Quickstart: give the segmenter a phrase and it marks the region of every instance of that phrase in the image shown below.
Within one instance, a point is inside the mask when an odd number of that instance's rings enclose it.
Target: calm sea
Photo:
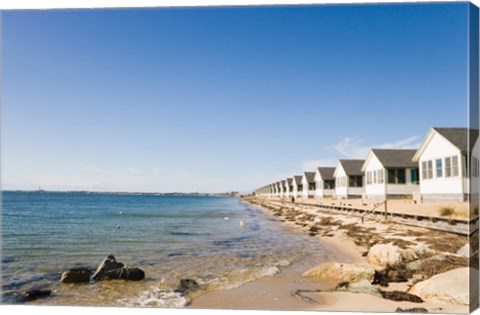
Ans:
[[[287,228],[270,214],[236,198],[185,196],[128,195],[105,194],[26,192],[2,192],[2,292],[45,287],[53,289],[53,297],[34,302],[38,304],[180,307],[186,303],[186,299],[173,291],[180,279],[187,278],[196,279],[204,290],[229,289],[263,276],[272,275],[295,263],[312,264],[327,260],[333,253],[323,246],[318,240]],[[141,282],[107,281],[90,284],[60,284],[58,280],[62,271],[79,266],[96,267],[107,254],[112,254],[123,263],[144,269],[146,273],[146,280]]]

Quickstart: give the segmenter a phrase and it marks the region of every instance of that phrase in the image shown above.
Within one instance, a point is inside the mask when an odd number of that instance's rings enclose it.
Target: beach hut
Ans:
[[[302,194],[302,198],[306,199],[311,198],[313,198],[315,193],[315,179],[314,181],[315,176],[315,172],[304,172],[303,176],[302,177],[302,187],[304,188]]]
[[[345,198],[360,198],[364,195],[363,177],[363,173],[361,170],[363,164],[366,160],[359,160],[353,159],[347,160],[345,159],[338,162],[334,172],[335,184],[335,197],[340,199]]]
[[[274,192],[273,197],[278,197],[279,192],[279,188],[277,184],[277,182],[276,182],[272,184],[273,186],[273,188]]]
[[[286,180],[282,180],[280,181],[281,185],[281,191],[282,191],[281,195],[282,199],[283,197],[287,197],[287,187]]]
[[[286,193],[285,197],[289,198],[293,196],[293,178],[287,178],[286,181]]]
[[[367,199],[386,199],[399,198],[412,195],[419,190],[418,181],[418,164],[412,161],[413,157],[416,153],[416,149],[371,149],[369,152],[361,170],[365,175],[365,194]]]
[[[419,164],[420,182],[420,201],[425,202],[458,201],[460,202],[467,201],[469,197],[470,186],[469,173],[470,173],[468,165],[472,157],[473,148],[478,138],[478,130],[463,128],[439,128],[435,127],[430,129],[414,156],[413,161]]]
[[[315,198],[323,198],[327,196],[331,196],[335,195],[335,179],[333,175],[335,170],[335,167],[318,167],[315,173],[314,179],[315,183]]]
[[[276,197],[278,198],[282,197],[283,189],[283,188],[280,181],[278,181],[277,183],[276,181],[277,192]]]
[[[302,196],[303,191],[302,178],[304,176],[300,175],[295,175],[294,177],[293,175],[293,180],[292,182],[293,188],[291,196],[298,198]]]

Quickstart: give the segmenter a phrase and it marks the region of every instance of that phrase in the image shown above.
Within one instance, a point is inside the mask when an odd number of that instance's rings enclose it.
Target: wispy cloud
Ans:
[[[381,144],[370,144],[364,139],[355,138],[349,137],[342,138],[338,143],[329,148],[343,157],[350,158],[365,158],[368,152],[372,148],[387,148],[396,149],[415,148],[419,146],[419,136],[411,136],[411,137],[394,142],[390,142]]]

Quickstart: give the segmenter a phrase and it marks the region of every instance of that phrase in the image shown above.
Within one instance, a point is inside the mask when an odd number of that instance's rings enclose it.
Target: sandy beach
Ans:
[[[415,283],[425,281],[434,276],[469,265],[469,259],[457,252],[469,242],[466,236],[369,219],[362,220],[358,217],[341,214],[327,213],[316,208],[284,201],[255,198],[244,199],[270,212],[285,224],[286,228],[300,229],[330,247],[338,253],[336,262],[345,264],[362,266],[381,271],[386,268],[371,263],[370,249],[376,245],[391,245],[405,253],[417,251],[399,265],[405,270],[405,265],[412,269],[415,264],[420,267],[411,272],[407,281],[399,282],[389,282],[387,286],[373,285],[374,290],[385,292],[407,292]],[[293,264],[280,270],[279,274],[261,278],[238,287],[228,290],[210,292],[193,298],[190,308],[254,309],[289,310],[352,311],[391,312],[403,310],[445,313],[467,313],[469,309],[468,305],[439,298],[423,298],[423,302],[399,301],[368,293],[341,292],[334,290],[340,281],[327,275],[319,277],[303,275],[306,271]],[[447,257],[438,262],[436,257]],[[472,248],[478,248],[478,244],[472,244]],[[478,271],[478,265],[474,264],[473,268]]]

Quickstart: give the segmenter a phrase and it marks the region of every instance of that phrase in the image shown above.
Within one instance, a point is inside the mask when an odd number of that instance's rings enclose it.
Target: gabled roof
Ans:
[[[281,180],[281,184],[284,185],[286,184],[286,180]]]
[[[307,183],[314,183],[315,172],[304,172],[304,175],[307,181]]]
[[[298,175],[297,175],[293,177],[294,181],[297,185],[301,185],[302,183],[302,177],[304,176]]]
[[[418,167],[418,164],[412,161],[413,157],[417,150],[415,149],[372,149],[373,154],[376,156],[385,168],[393,168],[397,167],[406,168],[411,168]]]
[[[360,160],[353,159],[349,160],[339,160],[339,162],[348,176],[359,176],[364,174],[361,170],[362,166],[365,161],[366,160]]]
[[[425,149],[435,133],[440,135],[457,148],[463,153],[470,151],[472,151],[474,145],[478,137],[479,132],[478,129],[460,128],[444,128],[434,127],[429,130],[427,134],[413,158],[413,162],[418,162]]]
[[[292,185],[293,181],[293,179],[291,178],[287,178],[287,181],[288,185]]]
[[[478,136],[478,129],[460,128],[444,128],[434,127],[433,130],[434,130],[444,137],[450,142],[463,152],[471,151]],[[468,139],[470,135],[470,144]]]
[[[318,167],[317,169],[320,174],[322,178],[322,179],[327,180],[333,180],[334,178],[333,173],[334,175],[335,167]]]

